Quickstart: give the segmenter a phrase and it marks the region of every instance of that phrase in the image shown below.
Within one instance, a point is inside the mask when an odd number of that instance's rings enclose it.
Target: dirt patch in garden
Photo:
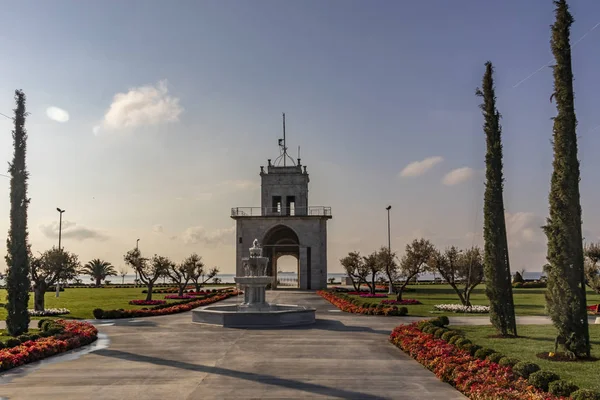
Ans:
[[[599,361],[600,359],[596,357],[583,358],[579,358],[575,359],[571,358],[563,352],[556,352],[551,358],[548,352],[544,352],[536,354],[537,357],[546,360],[550,361],[563,362],[592,362]]]

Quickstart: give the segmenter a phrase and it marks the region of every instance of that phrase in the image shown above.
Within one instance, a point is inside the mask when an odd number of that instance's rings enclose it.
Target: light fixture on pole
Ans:
[[[57,207],[56,209],[59,213],[59,237],[58,248],[60,252],[61,250],[61,244],[62,224],[62,215],[65,211]],[[60,277],[58,277],[56,283],[56,295],[57,299],[59,297],[60,289],[60,283],[59,281]]]
[[[390,211],[392,206],[390,205],[386,207],[388,220],[388,255],[389,257],[388,262],[392,263],[391,254],[391,246],[390,225]],[[391,275],[389,278],[389,283],[388,294],[392,294],[394,293],[393,286],[393,281]]]

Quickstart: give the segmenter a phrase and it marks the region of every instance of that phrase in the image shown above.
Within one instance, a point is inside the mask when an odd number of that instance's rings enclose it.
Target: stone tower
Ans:
[[[285,142],[285,113],[284,116],[284,139],[280,139],[281,154],[273,164],[269,158],[266,172],[264,166],[260,166],[261,188],[261,207],[240,207],[232,208],[231,217],[236,220],[236,276],[243,276],[242,257],[249,257],[249,248],[256,237],[263,247],[263,255],[269,257],[268,274],[274,276],[273,288],[277,286],[277,261],[279,257],[288,255],[296,258],[298,262],[298,288],[309,290],[325,289],[327,285],[327,221],[332,218],[330,207],[320,206],[310,206],[308,200],[308,190],[309,176],[299,157],[296,162],[287,153]]]

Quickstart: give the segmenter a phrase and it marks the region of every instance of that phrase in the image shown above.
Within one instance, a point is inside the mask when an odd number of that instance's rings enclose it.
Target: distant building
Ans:
[[[277,286],[277,259],[282,256],[292,256],[297,259],[298,288],[306,290],[323,289],[327,287],[327,221],[332,218],[331,207],[321,206],[309,206],[308,191],[309,176],[306,170],[306,166],[302,167],[300,157],[295,162],[288,154],[285,145],[285,114],[284,116],[284,138],[279,141],[282,152],[273,164],[269,158],[266,171],[261,165],[261,207],[240,207],[232,208],[231,217],[236,220],[236,276],[243,276],[242,257],[248,257],[250,248],[254,239],[258,239],[263,249],[263,255],[269,257],[268,274],[274,276],[273,288]]]

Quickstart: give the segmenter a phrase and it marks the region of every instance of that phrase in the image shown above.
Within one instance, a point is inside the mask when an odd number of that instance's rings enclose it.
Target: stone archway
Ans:
[[[267,269],[267,273],[275,278],[273,288],[277,287],[277,259],[282,256],[294,256],[298,261],[297,277],[298,279],[298,287],[300,280],[300,270],[299,266],[300,254],[300,245],[298,236],[293,229],[285,225],[281,224],[273,227],[265,234],[262,244],[264,256],[269,258],[269,263]]]

